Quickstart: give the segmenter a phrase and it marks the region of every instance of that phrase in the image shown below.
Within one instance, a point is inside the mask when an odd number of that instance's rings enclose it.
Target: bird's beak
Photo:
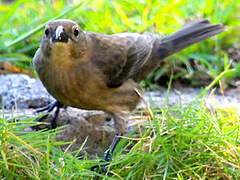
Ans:
[[[55,42],[68,42],[68,36],[65,31],[63,27],[64,26],[58,26],[56,29],[54,35],[53,33],[52,41]]]

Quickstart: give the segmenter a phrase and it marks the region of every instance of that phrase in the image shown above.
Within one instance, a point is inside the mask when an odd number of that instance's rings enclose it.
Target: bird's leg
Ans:
[[[112,155],[118,143],[120,142],[122,134],[116,134],[113,140],[111,145],[110,145],[109,149],[107,149],[104,153],[104,160],[107,162],[112,161]]]
[[[41,112],[46,111],[49,113],[49,112],[53,111],[53,110],[56,106],[56,111],[54,113],[53,117],[51,119],[51,127],[52,129],[56,128],[56,119],[59,113],[60,108],[64,107],[63,106],[63,104],[56,100],[57,101],[55,101],[48,105],[42,108],[37,109],[36,111],[37,113]],[[46,115],[42,116],[43,117],[37,119],[38,122],[40,122],[48,115]]]
[[[121,134],[116,134],[113,140],[111,145],[110,145],[109,149],[107,149],[104,153],[104,160],[101,160],[100,163],[104,163],[105,164],[101,164],[101,168],[101,172],[105,172],[107,171],[107,167],[106,166],[110,163],[108,162],[112,161],[112,155],[118,143],[120,142],[121,138]],[[97,165],[91,166],[90,170],[93,171],[100,166],[100,164],[95,164]]]
[[[109,149],[108,149],[104,152],[104,156],[103,159],[105,160],[101,160],[100,163],[106,162],[103,164],[101,164],[101,168],[101,172],[106,172],[107,170],[106,166],[108,165],[111,160],[112,162],[112,155],[117,145],[120,141],[121,140],[121,136],[124,134],[125,130],[125,122],[123,116],[118,116],[114,115],[115,129],[116,127],[117,133],[114,138],[111,145],[110,145]],[[94,169],[100,166],[100,164],[96,164],[89,169],[92,171],[94,171]]]

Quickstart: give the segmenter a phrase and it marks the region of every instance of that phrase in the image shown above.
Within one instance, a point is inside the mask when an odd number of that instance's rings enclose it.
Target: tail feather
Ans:
[[[175,33],[162,39],[159,39],[155,42],[153,50],[153,57],[155,58],[162,59],[175,53],[191,45],[199,42],[211,37],[224,31],[225,31],[225,27],[219,24],[210,24],[209,20],[204,19],[200,19],[202,20],[193,21],[185,25],[179,30]]]

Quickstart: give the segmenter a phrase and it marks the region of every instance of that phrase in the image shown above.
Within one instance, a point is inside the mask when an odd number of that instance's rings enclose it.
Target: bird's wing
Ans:
[[[157,37],[153,34],[148,33],[144,34],[132,33],[121,33],[117,34],[99,37],[99,42],[95,42],[94,44],[98,44],[98,46],[94,48],[95,53],[98,51],[103,53],[96,53],[95,57],[95,61],[100,68],[103,71],[107,78],[107,85],[110,87],[117,87],[121,85],[124,81],[130,78],[141,69],[145,63],[149,60],[152,52],[153,43]],[[95,49],[99,47],[101,49]],[[102,57],[100,56],[105,55]],[[103,52],[104,48],[104,54]]]
[[[42,55],[40,47],[36,52],[33,58],[33,62],[34,68],[38,71],[41,67],[43,64],[42,59]]]

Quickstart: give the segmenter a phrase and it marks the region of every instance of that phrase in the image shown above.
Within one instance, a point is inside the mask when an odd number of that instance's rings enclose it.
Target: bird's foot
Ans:
[[[105,160],[102,160],[97,164],[93,166],[91,166],[90,170],[93,171],[97,168],[101,168],[100,169],[99,173],[103,173],[102,172],[106,173],[107,171],[107,167],[112,160],[112,155],[117,145],[121,139],[120,134],[117,134],[114,138],[112,143],[109,149],[108,149],[104,152],[104,156],[103,159]]]
[[[93,166],[91,166],[90,170],[93,171],[97,168],[101,168],[100,169],[99,173],[103,173],[101,172],[106,173],[107,171],[107,167],[109,164],[111,160],[112,162],[112,154],[110,153],[110,149],[107,149],[104,153],[104,160],[100,160],[99,163]]]
[[[50,104],[42,108],[37,109],[36,112],[37,113],[45,111],[47,111],[47,113],[51,112],[56,106],[56,109],[53,116],[50,121],[51,125],[51,128],[54,129],[56,128],[56,119],[59,113],[61,107],[62,109],[63,105],[63,104],[58,101],[55,101]],[[47,116],[49,115],[47,114],[35,120],[38,122],[40,122]]]

